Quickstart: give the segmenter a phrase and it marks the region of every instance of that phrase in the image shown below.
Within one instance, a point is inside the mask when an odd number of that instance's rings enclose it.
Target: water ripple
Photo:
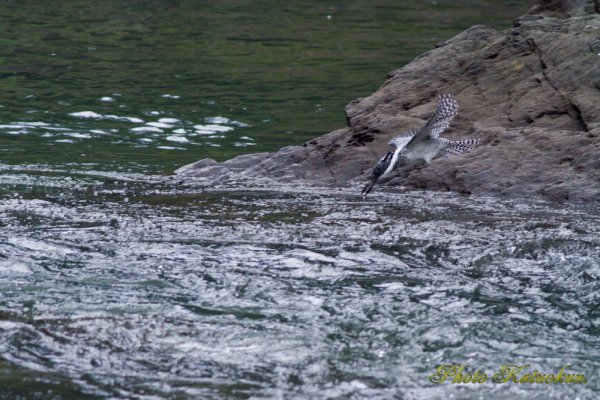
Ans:
[[[375,398],[402,396],[408,398],[468,396],[463,386],[432,386],[427,379],[437,364],[463,362],[492,372],[505,362],[530,363],[540,370],[558,371],[566,362],[590,376],[600,367],[598,315],[600,261],[598,216],[588,211],[555,209],[543,203],[527,204],[431,193],[382,194],[366,201],[347,189],[334,190],[285,185],[211,187],[136,175],[80,174],[78,187],[71,186],[68,172],[55,171],[20,180],[22,197],[1,200],[0,265],[2,269],[0,316],[0,346],[15,375],[19,369],[45,374],[53,385],[73,387],[89,396],[156,398],[164,396],[203,397],[278,397],[283,393],[294,393],[299,399],[317,396]],[[489,398],[507,395],[525,397],[542,393],[545,398],[585,397],[598,388],[592,380],[585,386],[484,386]],[[13,170],[3,170],[2,179],[12,179]],[[52,189],[39,199],[40,185]]]

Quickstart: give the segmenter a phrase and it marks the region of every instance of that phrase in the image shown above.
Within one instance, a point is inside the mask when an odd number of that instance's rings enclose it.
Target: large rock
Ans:
[[[443,136],[451,138],[480,138],[481,144],[471,153],[455,159],[438,158],[427,166],[408,166],[400,170],[386,185],[438,190],[451,190],[466,193],[503,195],[514,197],[541,196],[557,200],[600,200],[600,15],[596,12],[597,2],[590,0],[552,0],[541,2],[526,15],[516,20],[514,28],[501,32],[482,26],[475,26],[420,56],[404,67],[389,74],[387,81],[371,96],[354,100],[346,108],[348,126],[296,147],[287,147],[275,153],[245,158],[239,163],[234,160],[220,164],[203,161],[204,168],[182,167],[178,175],[203,176],[211,175],[216,178],[236,172],[251,177],[269,177],[282,180],[313,180],[333,185],[365,180],[376,160],[387,151],[387,142],[401,131],[422,125],[435,107],[437,90],[443,87],[455,94],[460,104],[460,113]],[[243,167],[229,168],[228,163]]]

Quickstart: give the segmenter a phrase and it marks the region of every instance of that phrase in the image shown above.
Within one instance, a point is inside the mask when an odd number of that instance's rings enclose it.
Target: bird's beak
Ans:
[[[361,193],[361,195],[362,195],[366,196],[371,190],[375,184],[377,182],[374,180],[370,182],[365,186],[365,187]]]

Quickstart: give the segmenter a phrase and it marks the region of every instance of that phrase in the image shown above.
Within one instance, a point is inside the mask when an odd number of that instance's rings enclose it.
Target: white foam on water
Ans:
[[[178,128],[180,129],[173,130],[173,133],[178,134],[185,134],[188,132],[184,129],[182,128]]]
[[[92,111],[84,111],[80,112],[77,112],[68,114],[71,116],[82,118],[91,118],[100,119],[104,117],[100,114],[96,113]]]
[[[100,97],[100,101],[107,102],[113,102],[114,100],[114,98],[106,96],[101,98]]]
[[[186,150],[185,148],[170,146],[157,146],[158,149],[171,150]]]
[[[138,133],[148,133],[150,132],[155,133],[161,133],[165,132],[161,129],[156,127],[148,126],[144,126],[140,127],[132,128],[131,131]]]
[[[25,263],[18,261],[7,260],[3,261],[0,261],[0,275],[27,275],[32,273],[31,269]]]
[[[92,136],[88,134],[73,132],[71,133],[66,133],[63,135],[69,136],[75,138],[87,139],[92,138]]]
[[[166,137],[166,140],[175,142],[184,143],[189,143],[189,141],[186,137],[175,135],[171,135]]]
[[[166,129],[173,128],[173,125],[165,123],[159,122],[149,122],[145,125],[149,126]]]
[[[180,120],[176,118],[168,118],[164,117],[166,118],[160,118],[158,121],[158,122],[168,124],[173,124],[180,123]]]
[[[45,126],[43,127],[45,130],[62,131],[69,131],[72,129],[63,127],[57,127]]]
[[[215,133],[214,131],[206,130],[197,130],[193,133],[197,135],[211,135]]]
[[[74,254],[77,252],[65,246],[51,244],[43,241],[20,236],[10,236],[6,241],[7,243],[15,246],[19,248],[28,250],[35,251],[62,256],[69,254]]]
[[[228,118],[220,116],[217,116],[213,117],[209,117],[205,118],[205,121],[211,124],[225,124],[234,125],[240,127],[249,127],[250,125],[239,121],[231,120]]]
[[[206,122],[213,124],[220,124],[229,123],[230,121],[228,118],[219,116],[214,116],[216,117],[209,117],[205,118]]]
[[[2,330],[21,329],[26,325],[25,324],[11,321],[0,321],[0,327]]]
[[[194,125],[194,128],[198,131],[215,133],[218,132],[226,132],[231,131],[234,129],[231,127],[214,124],[210,124],[208,125]]]
[[[43,122],[24,122],[21,124],[28,126],[33,126],[35,127],[40,126],[47,126],[50,124]]]
[[[0,125],[0,129],[27,129],[29,126],[22,124],[18,124],[20,125],[14,124],[15,125],[8,124],[10,125]]]
[[[109,115],[105,115],[101,114],[91,111],[83,111],[79,112],[70,113],[69,115],[77,118],[100,119],[126,121],[134,123],[142,123],[144,122],[141,118],[123,116]]]
[[[160,97],[174,99],[179,99],[180,97],[179,95],[165,94],[164,94]]]
[[[21,135],[30,133],[32,129],[35,130],[42,129],[45,131],[69,131],[72,129],[61,127],[51,127],[48,123],[42,122],[16,122],[9,124],[4,124],[0,125],[0,129],[11,129],[3,133],[14,135]],[[48,132],[44,132],[41,137],[50,137],[53,135]]]

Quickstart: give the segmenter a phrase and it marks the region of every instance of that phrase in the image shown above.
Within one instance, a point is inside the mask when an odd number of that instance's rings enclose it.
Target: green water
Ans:
[[[344,105],[355,97],[369,95],[385,80],[386,73],[477,22],[504,29],[528,7],[513,1],[373,1],[316,2],[84,1],[0,3],[0,399],[288,399],[596,399],[600,387],[600,221],[597,210],[434,192],[375,192],[366,199],[358,195],[362,186],[355,182],[344,188],[308,187],[302,183],[279,184],[241,177],[209,184],[165,176],[179,166],[207,156],[222,160],[245,152],[268,151],[300,143],[345,124]],[[429,380],[438,365],[457,363],[492,374],[505,364],[527,365],[548,374],[571,364],[570,372],[585,374],[588,384],[524,385],[511,384],[437,385]]]
[[[206,157],[222,160],[247,152],[272,151],[286,145],[296,145],[345,125],[344,106],[354,98],[371,94],[384,81],[388,72],[401,67],[417,55],[478,22],[497,28],[509,28],[513,19],[527,8],[518,1],[379,1],[357,1],[259,2],[237,1],[207,2],[198,1],[4,2],[0,3],[0,78],[0,162],[13,165],[46,165],[101,170],[169,173],[181,165]],[[198,134],[193,125],[206,125],[215,117],[228,118],[231,130],[210,135],[205,131]],[[153,131],[131,131],[164,118],[175,118],[179,122]],[[101,116],[97,119],[84,119],[69,115],[89,110]],[[105,118],[106,115],[142,119],[142,123]]]

